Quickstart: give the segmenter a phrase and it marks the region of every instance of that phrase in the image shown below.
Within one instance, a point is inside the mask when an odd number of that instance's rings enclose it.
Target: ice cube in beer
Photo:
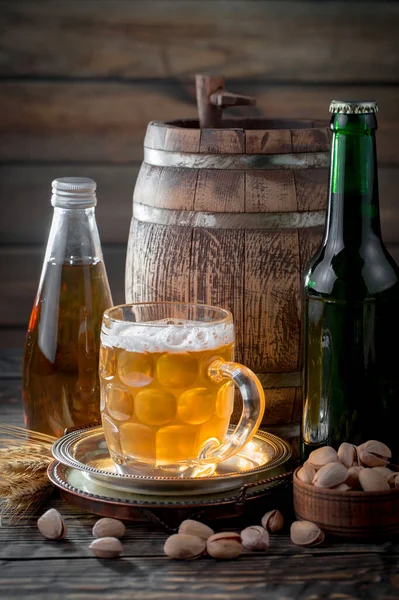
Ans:
[[[100,349],[100,377],[106,380],[112,380],[115,375],[116,371],[116,356],[114,348],[103,346]]]
[[[172,425],[159,429],[156,435],[156,461],[158,465],[163,464],[173,464],[178,462],[196,458],[198,450],[198,427],[187,425]]]
[[[233,411],[234,405],[234,383],[228,382],[221,387],[218,392],[216,402],[216,412],[217,416],[223,419],[230,418]]]
[[[215,413],[215,399],[213,394],[205,388],[198,387],[187,390],[178,398],[178,415],[182,421],[195,425],[203,423],[209,419]]]
[[[142,390],[135,395],[135,400],[134,404],[135,408],[135,414],[141,422],[150,425],[163,425],[168,423],[175,417],[177,409],[177,405],[175,397],[170,393],[157,389],[150,388]]]
[[[120,428],[120,439],[122,448],[124,455],[147,461],[155,461],[155,432],[146,426],[138,423],[123,423]]]
[[[130,419],[133,414],[133,398],[128,389],[113,383],[108,383],[105,390],[106,402],[106,407],[109,414],[114,420],[123,421]]]
[[[159,382],[166,387],[179,389],[187,387],[193,384],[198,374],[198,365],[197,361],[189,352],[183,353],[163,354],[159,359],[157,363],[156,375]]]
[[[150,384],[153,378],[153,366],[152,361],[149,355],[145,353],[140,353],[123,351],[119,354],[118,361],[118,375],[122,382],[128,386],[135,387],[143,387]]]

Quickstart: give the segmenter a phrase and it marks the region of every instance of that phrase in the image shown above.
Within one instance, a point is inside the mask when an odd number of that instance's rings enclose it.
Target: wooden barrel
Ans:
[[[238,119],[223,122],[224,129],[199,129],[198,121],[150,122],[144,144],[144,159],[135,187],[126,268],[126,301],[133,302],[161,300],[206,303],[231,309],[234,317],[237,334],[236,359],[257,372],[266,391],[267,406],[263,425],[299,421],[302,403],[301,388],[301,305],[300,297],[302,273],[307,262],[319,245],[325,221],[330,141],[327,123],[308,120],[284,121]]]

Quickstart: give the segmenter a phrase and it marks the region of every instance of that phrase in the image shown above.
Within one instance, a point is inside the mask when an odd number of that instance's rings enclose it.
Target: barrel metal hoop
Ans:
[[[150,165],[164,167],[179,167],[199,169],[246,170],[264,170],[305,169],[328,168],[330,161],[330,153],[326,152],[275,154],[211,154],[189,153],[153,149],[144,147],[144,161]]]
[[[251,213],[201,212],[161,208],[140,204],[136,200],[133,204],[133,216],[137,221],[154,224],[171,226],[205,228],[245,230],[274,229],[288,229],[324,227],[326,214],[324,210],[317,211],[274,213]]]

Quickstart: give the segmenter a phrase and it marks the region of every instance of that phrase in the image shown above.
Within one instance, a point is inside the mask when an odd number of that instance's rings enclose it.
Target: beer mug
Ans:
[[[121,473],[163,476],[195,476],[211,474],[218,463],[231,457],[253,438],[263,417],[265,403],[262,385],[251,370],[234,362],[234,328],[232,314],[226,310],[206,305],[160,302],[116,306],[105,311],[102,322],[100,355],[101,411],[106,442],[117,471]],[[227,435],[234,402],[234,383],[241,393],[243,404],[242,415],[233,433]]]

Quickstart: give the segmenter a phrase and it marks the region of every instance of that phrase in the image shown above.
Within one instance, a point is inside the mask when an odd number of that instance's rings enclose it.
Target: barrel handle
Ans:
[[[238,452],[246,444],[252,439],[260,425],[262,420],[265,408],[265,399],[262,385],[254,373],[248,368],[237,363],[224,361],[220,359],[216,359],[210,366],[208,370],[208,375],[213,381],[220,382],[227,379],[232,381],[237,387],[241,395],[243,402],[243,410],[239,421],[234,431],[225,441],[220,444],[215,439],[208,442],[203,448],[199,458],[201,462],[213,463],[218,463],[226,460]]]

